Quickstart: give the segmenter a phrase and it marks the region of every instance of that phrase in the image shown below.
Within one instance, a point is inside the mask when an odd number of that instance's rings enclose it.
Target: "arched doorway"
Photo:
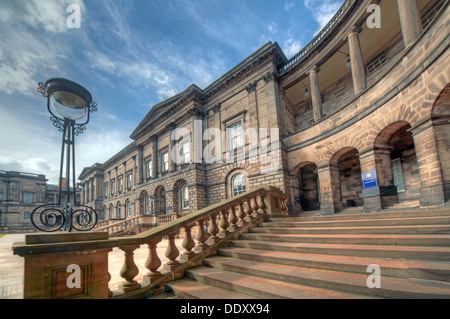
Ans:
[[[364,202],[362,192],[363,189],[361,175],[361,168],[357,149],[351,147],[347,147],[336,152],[330,161],[331,179],[333,198],[336,213],[339,212],[346,208],[363,206]]]
[[[404,121],[399,121],[389,125],[380,132],[375,141],[375,148],[377,167],[377,175],[381,193],[383,192],[392,193],[395,200],[391,200],[387,201],[382,195],[383,207],[387,207],[397,202],[415,202],[419,206],[419,201],[421,182],[416,157],[415,147],[412,133],[409,131],[411,127],[409,123]],[[389,187],[393,188],[395,192],[389,192]]]
[[[320,210],[320,191],[318,175],[317,168],[317,164],[310,162],[306,162],[301,164],[295,169],[294,173],[298,180],[298,190],[295,196],[296,205],[300,205],[299,209],[302,211],[309,211]]]
[[[147,191],[145,191],[145,190],[141,192],[139,198],[139,214],[142,215],[148,215],[150,214],[149,207],[149,197]]]
[[[162,215],[166,214],[166,199],[165,190],[163,186],[158,186],[155,190],[154,209],[154,211],[156,215]]]

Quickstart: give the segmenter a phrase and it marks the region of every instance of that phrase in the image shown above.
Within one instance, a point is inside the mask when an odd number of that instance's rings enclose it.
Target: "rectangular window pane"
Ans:
[[[30,203],[33,201],[33,194],[31,193],[23,193],[23,202],[27,202]]]
[[[242,124],[243,123],[239,122],[229,127],[229,135],[230,147],[231,149],[235,149],[244,145],[243,137]]]
[[[163,167],[162,168],[163,172],[164,172],[168,171],[169,167],[168,166],[169,162],[168,164],[168,153],[164,153],[162,156]]]

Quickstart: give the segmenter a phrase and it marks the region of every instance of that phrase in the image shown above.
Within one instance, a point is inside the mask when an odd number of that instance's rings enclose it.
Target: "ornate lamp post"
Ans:
[[[58,199],[57,204],[48,204],[40,206],[33,210],[31,217],[31,221],[34,227],[45,232],[54,232],[60,230],[71,232],[74,229],[78,231],[87,231],[92,229],[96,224],[98,219],[96,211],[90,207],[82,205],[77,205],[76,196],[75,167],[75,137],[83,133],[90,119],[90,113],[97,111],[97,104],[93,102],[90,92],[80,85],[74,82],[61,78],[53,78],[44,83],[39,83],[38,92],[42,94],[47,100],[47,108],[52,117],[50,118],[56,128],[63,133],[62,142]],[[66,168],[65,181],[65,193],[63,197],[62,187],[64,160]],[[71,204],[70,176],[72,172],[73,190],[73,201]],[[81,124],[75,122],[81,120]],[[56,111],[57,116],[52,110]]]

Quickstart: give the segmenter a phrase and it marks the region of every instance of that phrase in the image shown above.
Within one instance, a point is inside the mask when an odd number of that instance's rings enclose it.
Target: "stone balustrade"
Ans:
[[[24,298],[42,299],[47,298],[138,298],[157,292],[166,282],[183,277],[185,269],[200,265],[205,257],[215,254],[218,248],[222,247],[232,240],[256,226],[269,216],[288,216],[287,203],[289,197],[275,187],[262,187],[247,192],[136,235],[128,237],[108,238],[107,232],[70,233],[26,235],[26,243],[16,243],[13,247],[14,253],[25,258]],[[124,280],[117,291],[109,291],[108,282],[112,276],[108,272],[108,261],[107,252],[118,247],[125,255],[120,275]],[[134,251],[142,245],[147,245],[149,250],[145,266],[148,271],[141,283],[135,279],[139,272],[134,259]],[[70,274],[66,272],[68,260],[82,268],[81,288],[72,290],[67,287],[66,280]],[[156,248],[164,238],[168,239],[165,255],[167,261],[163,264]],[[184,237],[181,247],[177,247],[175,239],[181,232]],[[128,221],[136,224],[143,215]]]

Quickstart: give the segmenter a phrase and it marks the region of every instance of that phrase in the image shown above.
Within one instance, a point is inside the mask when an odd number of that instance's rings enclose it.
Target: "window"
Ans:
[[[144,199],[144,215],[148,215],[149,213],[149,197],[147,194]]]
[[[385,53],[382,53],[368,64],[366,67],[367,75],[369,75],[373,73],[380,68],[386,63],[387,59]]]
[[[123,177],[119,177],[118,182],[118,190],[119,194],[122,193],[123,189]]]
[[[49,194],[48,201],[48,203],[54,203],[55,202],[54,197],[55,197],[54,194]]]
[[[127,190],[131,190],[132,186],[132,173],[128,173],[130,174],[127,174]]]
[[[245,176],[242,174],[237,174],[232,180],[232,188],[233,196],[236,196],[245,192],[246,192],[246,185]]]
[[[403,192],[405,191],[404,182],[403,178],[402,167],[400,159],[394,159],[396,160],[392,160],[392,170],[394,181],[394,185],[397,186],[397,191],[399,192]]]
[[[146,176],[147,178],[151,178],[152,174],[152,162],[150,159],[148,162],[147,160],[146,167]]]
[[[242,122],[239,122],[235,124],[229,127],[228,126],[229,145],[230,149],[233,150],[242,146],[244,146],[243,131],[242,126]]]
[[[120,203],[120,201],[117,206],[117,212],[116,216],[117,215],[116,217],[119,219],[123,218],[122,217],[122,207]]]
[[[23,220],[31,220],[31,212],[27,211],[23,212]]]
[[[181,188],[180,196],[181,198],[181,209],[188,209],[189,207],[189,193],[188,189],[187,184],[184,184]]]
[[[0,202],[3,201],[3,194],[4,193],[0,192]]]
[[[108,196],[108,182],[104,183],[104,197],[107,198]]]
[[[126,205],[127,215],[128,218],[132,217],[132,206],[130,201],[128,201]]]
[[[169,159],[168,155],[169,156],[168,152],[166,152],[162,154],[162,172],[167,172],[169,169]]]
[[[115,193],[115,180],[112,180],[111,183],[110,188],[111,186],[111,193],[110,191],[111,195],[114,195]]]
[[[191,162],[190,149],[190,144],[191,143],[187,142],[183,144],[182,143],[181,150],[182,154],[181,155],[181,163],[184,164],[189,163]]]
[[[33,195],[32,193],[24,192],[23,195],[23,202],[29,203],[33,202]]]

